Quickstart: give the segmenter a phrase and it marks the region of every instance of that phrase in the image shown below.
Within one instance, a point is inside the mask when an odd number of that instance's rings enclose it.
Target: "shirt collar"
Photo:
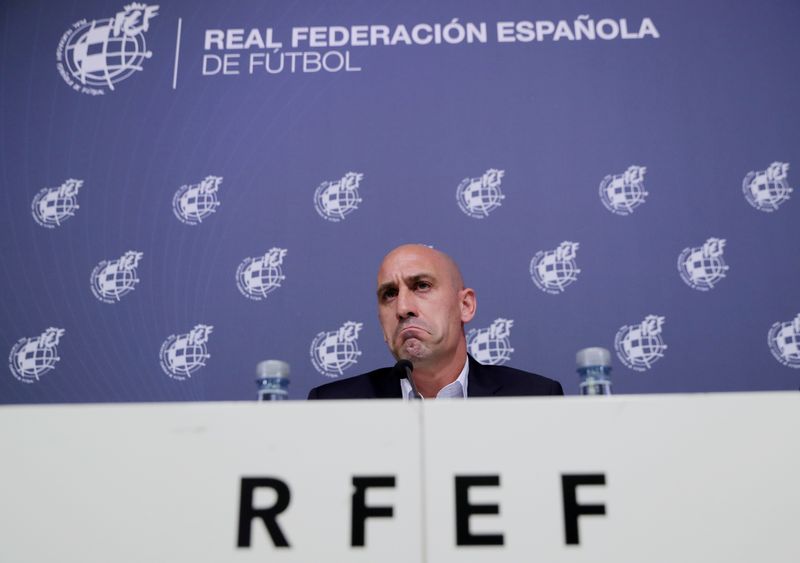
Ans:
[[[438,392],[436,398],[467,398],[468,392],[469,356],[467,356],[465,363],[457,379],[447,385]],[[413,391],[409,382],[406,378],[400,380],[402,396],[403,400],[412,400],[412,395]]]

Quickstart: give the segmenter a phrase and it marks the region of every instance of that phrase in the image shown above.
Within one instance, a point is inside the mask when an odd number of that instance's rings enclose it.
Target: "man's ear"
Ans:
[[[466,323],[473,319],[476,312],[477,304],[476,295],[474,290],[470,288],[464,288],[459,293],[459,303],[462,323]]]

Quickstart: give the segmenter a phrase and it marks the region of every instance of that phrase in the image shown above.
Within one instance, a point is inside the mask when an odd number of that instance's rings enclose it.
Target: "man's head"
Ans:
[[[379,268],[377,282],[378,314],[385,340],[396,359],[409,359],[416,367],[433,366],[449,362],[456,358],[465,358],[466,348],[463,325],[474,317],[476,306],[475,291],[465,288],[461,274],[455,262],[446,254],[423,245],[414,244],[397,247],[385,256]]]

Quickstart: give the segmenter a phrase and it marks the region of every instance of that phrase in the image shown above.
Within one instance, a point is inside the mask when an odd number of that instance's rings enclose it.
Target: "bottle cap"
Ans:
[[[590,347],[578,351],[576,355],[576,363],[578,368],[594,366],[611,366],[611,355],[608,349],[600,347]]]
[[[287,362],[279,360],[264,360],[266,361],[259,362],[256,367],[256,373],[259,378],[272,378],[279,377],[288,378],[290,371],[290,367]]]

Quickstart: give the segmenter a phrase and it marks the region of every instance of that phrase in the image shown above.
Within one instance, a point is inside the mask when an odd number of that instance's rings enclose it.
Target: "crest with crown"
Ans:
[[[510,344],[509,338],[514,321],[510,319],[498,318],[487,328],[477,329],[471,329],[466,335],[468,353],[480,363],[488,365],[501,365],[508,361],[514,351]]]
[[[342,221],[357,208],[362,201],[358,189],[364,177],[363,173],[349,172],[339,180],[322,182],[316,189],[314,195],[314,203],[316,211],[322,218],[334,222]]]
[[[361,352],[358,347],[358,335],[364,323],[347,321],[337,330],[318,333],[311,343],[310,350],[311,362],[319,373],[328,377],[339,377],[349,368],[357,363]]]
[[[91,289],[97,299],[106,303],[115,303],[120,301],[122,297],[132,292],[140,281],[136,270],[139,261],[143,256],[143,252],[129,251],[116,260],[102,261],[93,269],[91,276]]]
[[[575,282],[580,271],[577,267],[575,260],[579,242],[564,241],[555,250],[540,251],[535,254],[531,261],[529,269],[532,280],[537,287],[548,294],[560,294],[570,285]]]
[[[83,180],[73,179],[68,179],[62,185],[52,188],[43,188],[34,196],[31,207],[34,220],[40,225],[47,228],[53,228],[61,226],[63,222],[75,215],[78,208],[77,198],[78,192],[83,184]]]
[[[206,344],[214,326],[198,324],[186,334],[172,335],[167,338],[162,345],[160,352],[161,365],[164,372],[172,378],[180,381],[188,379],[198,370],[206,365],[206,361],[210,358]]]
[[[768,342],[771,352],[776,359],[785,366],[793,368],[800,368],[800,313],[793,320],[784,322],[777,322],[773,324],[768,333]]]
[[[726,276],[729,267],[725,264],[723,252],[726,243],[725,239],[711,237],[702,246],[685,248],[678,257],[677,266],[682,280],[691,287],[700,291],[707,291],[714,288],[717,283]]]
[[[616,175],[608,175],[604,177],[599,186],[599,195],[604,206],[613,213],[624,216],[629,215],[644,202],[647,195],[644,185],[644,177],[647,167],[632,165],[624,173]]]
[[[502,205],[505,196],[501,190],[502,179],[505,174],[505,170],[489,169],[480,178],[465,178],[458,186],[456,196],[459,208],[467,215],[473,218],[479,219],[487,217],[493,211]]]
[[[745,198],[749,204],[760,211],[769,212],[775,211],[789,199],[793,189],[789,186],[788,179],[789,164],[775,161],[766,170],[749,172],[743,180],[742,187]]]
[[[274,247],[262,256],[246,258],[239,266],[236,273],[237,287],[244,296],[257,301],[265,299],[267,295],[280,287],[285,278],[281,267],[288,250]]]
[[[182,222],[188,225],[198,225],[216,211],[220,204],[217,193],[224,178],[216,176],[208,176],[198,184],[181,186],[174,195],[172,205],[175,216]]]
[[[60,339],[65,333],[64,329],[50,327],[37,337],[22,338],[13,346],[9,355],[9,367],[15,378],[24,383],[34,383],[39,381],[41,376],[54,369],[60,359],[57,348]]]
[[[146,48],[145,33],[150,29],[150,20],[158,15],[158,5],[150,6],[143,3],[132,3],[127,5],[112,18],[79,21],[63,34],[56,51],[58,71],[67,84],[75,90],[91,95],[99,95],[115,90],[115,85],[142,70],[144,61],[152,57],[153,53]]]
[[[651,368],[656,361],[663,357],[667,346],[662,339],[662,327],[666,317],[654,315],[648,315],[641,323],[634,325],[627,325],[620,328],[615,337],[615,348],[620,361],[627,367],[636,371],[645,371]]]

